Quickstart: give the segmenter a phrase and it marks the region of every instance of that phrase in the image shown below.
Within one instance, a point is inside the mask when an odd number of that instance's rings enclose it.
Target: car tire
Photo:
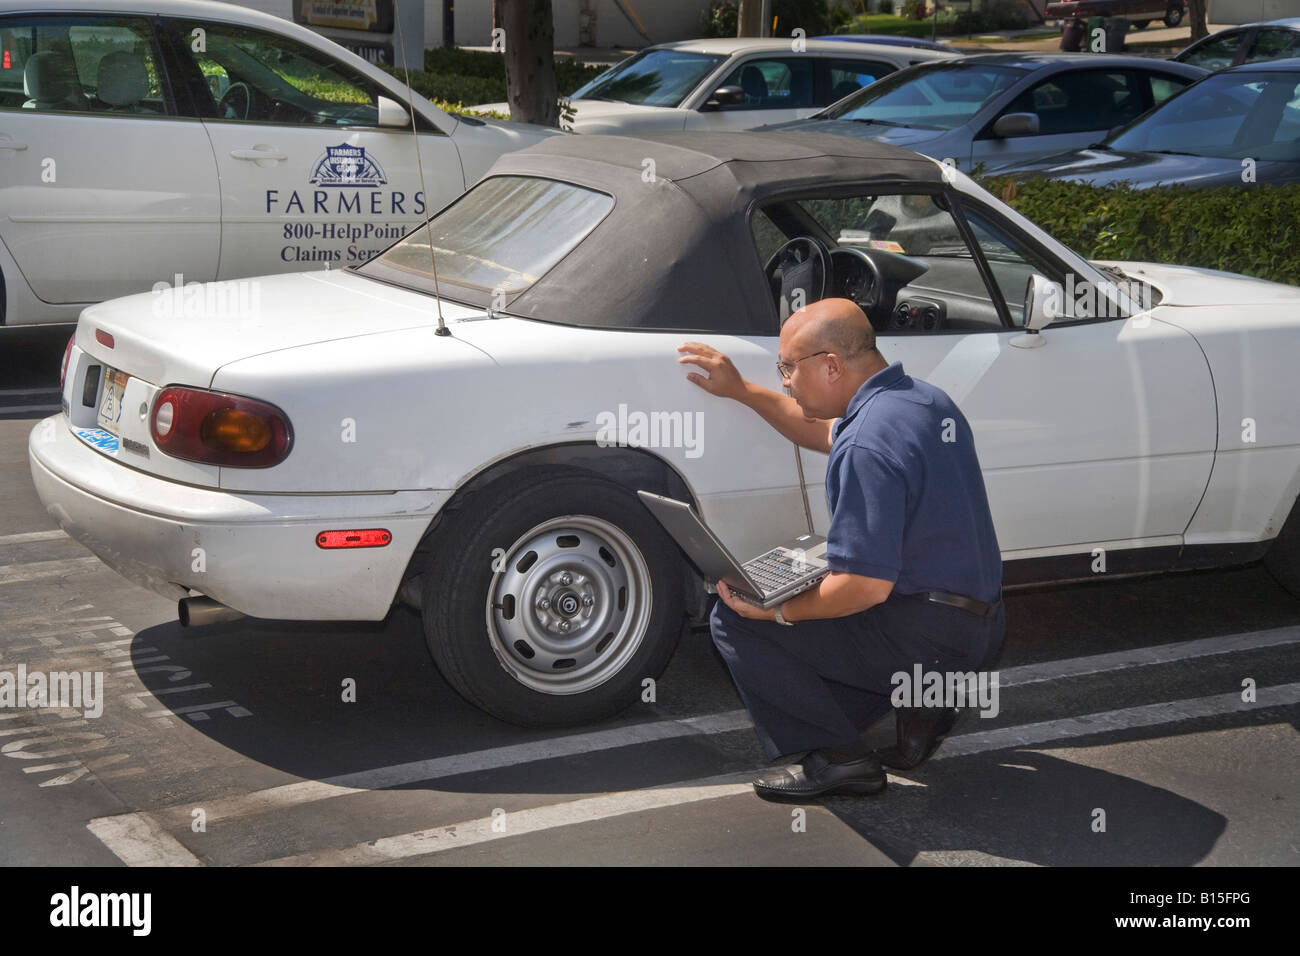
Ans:
[[[1183,19],[1183,8],[1181,4],[1175,4],[1168,7],[1163,21],[1167,27],[1174,28],[1180,25]]]
[[[1265,567],[1279,584],[1295,597],[1300,599],[1300,499],[1293,506],[1290,514],[1281,531],[1274,540],[1264,559]]]
[[[429,650],[444,677],[470,703],[505,721],[525,726],[546,727],[572,725],[608,717],[638,700],[646,678],[659,678],[674,651],[684,625],[684,577],[679,549],[630,490],[591,474],[550,468],[518,471],[465,498],[436,529],[437,544],[426,564],[422,581],[423,624]]]

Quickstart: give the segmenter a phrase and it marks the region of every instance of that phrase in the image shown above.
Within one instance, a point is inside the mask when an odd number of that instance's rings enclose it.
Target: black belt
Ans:
[[[933,590],[900,595],[899,596],[953,607],[963,610],[982,618],[991,615],[1001,603],[1001,599],[993,603],[982,602],[965,596],[945,591]]]

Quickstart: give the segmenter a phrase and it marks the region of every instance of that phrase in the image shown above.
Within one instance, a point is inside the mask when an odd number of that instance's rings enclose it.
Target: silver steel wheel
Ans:
[[[498,660],[517,681],[534,690],[556,696],[583,693],[613,677],[630,661],[645,637],[654,598],[648,564],[633,540],[617,526],[599,517],[569,515],[548,520],[523,534],[497,563],[488,594],[486,612],[489,637]]]

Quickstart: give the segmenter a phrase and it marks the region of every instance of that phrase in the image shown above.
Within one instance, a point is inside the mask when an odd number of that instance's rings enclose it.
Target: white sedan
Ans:
[[[569,124],[574,132],[637,134],[649,131],[702,130],[743,130],[766,124],[802,119],[869,84],[912,64],[957,57],[958,52],[893,45],[771,38],[726,38],[675,42],[650,47],[617,64],[571,94],[573,118]],[[507,102],[480,107],[509,113]]]
[[[729,354],[745,378],[774,387],[780,319],[790,306],[833,294],[856,300],[873,320],[884,357],[948,391],[972,423],[1009,585],[1266,560],[1284,584],[1300,595],[1300,411],[1291,394],[1300,345],[1300,289],[1228,274],[1166,265],[1086,262],[953,169],[900,148],[846,137],[779,133],[719,134],[701,142],[682,132],[648,137],[559,137],[500,159],[486,178],[430,222],[360,268],[263,277],[255,306],[189,315],[165,295],[136,295],[86,308],[66,353],[62,413],[37,424],[28,443],[34,485],[59,525],[129,579],[179,601],[183,618],[383,619],[398,600],[420,608],[430,649],[447,679],[470,700],[506,720],[545,725],[596,719],[637,699],[644,679],[664,669],[686,618],[705,615],[705,585],[635,495],[641,489],[688,501],[741,561],[801,532],[827,530],[823,454],[797,449],[741,405],[712,397],[686,379],[676,348],[691,339]]]
[[[197,0],[44,0],[0,0],[0,325],[73,321],[86,303],[154,288],[287,271],[351,266],[379,252],[424,217],[457,197],[503,153],[538,142],[553,131],[448,115],[381,70],[318,34],[278,17],[226,3]]]

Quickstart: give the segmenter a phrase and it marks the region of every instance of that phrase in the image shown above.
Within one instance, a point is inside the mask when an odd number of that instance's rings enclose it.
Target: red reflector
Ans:
[[[7,70],[11,68],[11,58],[10,51],[5,50],[3,54],[3,69]]]
[[[108,348],[113,349],[115,344],[114,337],[110,334],[102,330],[96,329],[95,335],[96,341]]]
[[[391,542],[391,534],[385,529],[367,529],[365,530],[344,530],[320,532],[316,537],[316,544],[324,549],[379,547],[385,546]]]

